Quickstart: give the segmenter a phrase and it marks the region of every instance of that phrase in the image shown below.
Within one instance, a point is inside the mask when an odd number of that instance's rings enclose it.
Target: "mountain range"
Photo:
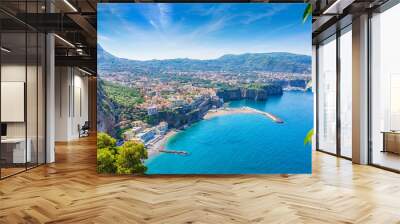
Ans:
[[[311,57],[307,55],[303,55],[284,52],[260,53],[248,53],[236,55],[228,54],[215,59],[202,60],[185,58],[158,60],[148,60],[144,61],[127,59],[117,57],[111,54],[98,45],[97,49],[98,65],[99,73],[101,74],[109,72],[122,72],[127,71],[141,73],[159,72],[168,71],[218,71],[241,72],[263,71],[264,72],[279,72],[294,73],[311,74]]]

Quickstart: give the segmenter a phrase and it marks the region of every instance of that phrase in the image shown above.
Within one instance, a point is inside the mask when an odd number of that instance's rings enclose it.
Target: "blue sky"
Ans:
[[[183,3],[179,4],[155,3],[103,3],[98,5],[98,42],[104,49],[118,57],[141,60],[183,58],[204,59],[210,59],[217,58],[225,54],[259,53],[264,52],[287,52],[311,55],[311,21],[302,24],[302,15],[306,4],[237,3]]]

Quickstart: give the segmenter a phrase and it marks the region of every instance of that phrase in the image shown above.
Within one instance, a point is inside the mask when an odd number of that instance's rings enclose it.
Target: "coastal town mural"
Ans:
[[[132,4],[100,3],[98,7],[98,52],[97,127],[98,131],[97,148],[97,169],[99,173],[132,174],[242,174],[311,173],[311,146],[303,143],[304,138],[313,125],[313,95],[309,87],[311,79],[311,22],[301,20],[306,4],[275,4],[257,3],[235,4],[231,3],[183,4],[152,3]]]

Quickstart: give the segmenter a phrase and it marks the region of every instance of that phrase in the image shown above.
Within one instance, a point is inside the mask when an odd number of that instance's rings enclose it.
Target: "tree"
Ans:
[[[133,141],[128,141],[118,148],[118,153],[116,156],[116,163],[115,161],[116,169],[116,174],[143,174],[146,172],[147,168],[142,161],[148,157],[147,152],[143,144]]]
[[[105,148],[114,149],[116,146],[116,139],[112,138],[112,137],[105,133],[102,132],[97,134],[97,149],[101,149]]]
[[[97,138],[97,172],[102,173],[115,173],[116,169],[115,162],[115,154],[117,150],[116,145],[116,140],[107,134],[105,133],[98,133]]]
[[[97,154],[97,172],[100,173],[115,173],[116,171],[115,160],[115,156],[113,152],[114,151],[109,150],[109,148],[104,148],[102,149],[98,149]]]

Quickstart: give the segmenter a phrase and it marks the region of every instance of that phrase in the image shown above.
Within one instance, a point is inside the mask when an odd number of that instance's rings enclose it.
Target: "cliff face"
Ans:
[[[114,127],[116,123],[115,114],[114,115],[115,107],[116,107],[113,102],[110,101],[105,95],[102,83],[99,81],[97,86],[97,128],[98,132],[104,132],[108,133],[113,136],[117,135],[116,134],[116,130]]]
[[[269,85],[264,88],[264,91],[265,89],[267,95],[281,95],[283,94],[283,90],[281,86],[273,85]]]
[[[217,91],[217,96],[225,101],[239,100],[242,99],[242,95],[241,90],[240,88],[235,88],[237,89],[220,90]]]
[[[177,108],[172,111],[162,111],[158,113],[155,118],[159,121],[164,121],[168,123],[169,127],[178,128],[179,128],[187,124],[191,124],[196,122],[202,119],[203,117],[207,112],[214,104],[214,102],[210,99],[208,99],[204,101],[195,109],[188,109],[181,107],[182,108]]]
[[[241,98],[244,99],[249,99],[263,101],[267,100],[268,95],[266,91],[263,89],[253,89],[241,88]]]
[[[308,81],[309,80],[303,79],[297,79],[293,80],[281,80],[273,81],[273,84],[276,85],[280,86],[284,88],[292,87],[303,88],[303,89],[306,88]]]
[[[221,98],[225,101],[239,100],[244,99],[249,99],[254,100],[263,101],[267,100],[268,96],[277,95],[282,95],[283,91],[282,92],[282,87],[277,85],[266,85],[256,88],[248,88],[244,87],[240,88],[225,90],[218,90],[217,92],[217,96]]]
[[[293,87],[306,88],[307,84],[307,81],[305,80],[290,80],[289,83],[289,85]]]

